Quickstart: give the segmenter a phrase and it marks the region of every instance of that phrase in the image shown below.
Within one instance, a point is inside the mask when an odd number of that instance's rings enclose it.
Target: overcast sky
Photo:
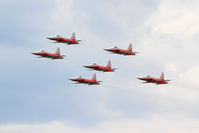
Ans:
[[[199,1],[195,0],[106,0],[97,1],[85,0],[34,0],[30,1],[24,0],[0,0],[0,16],[1,20],[0,25],[0,52],[2,56],[0,56],[0,92],[0,132],[3,133],[52,133],[56,132],[61,133],[119,133],[123,132],[130,133],[134,132],[145,133],[169,133],[173,132],[178,133],[199,133],[199,97],[199,80],[198,76],[199,72],[199,44]],[[76,38],[82,40],[80,45],[72,46],[68,46],[64,44],[55,44],[45,38],[58,35],[69,37],[76,31]],[[148,75],[156,77],[160,76],[161,72],[165,72],[165,78],[172,80],[166,85],[143,84],[136,78]],[[51,52],[55,52],[57,47],[61,48],[61,54],[67,55],[64,60],[53,60],[42,58],[38,58],[30,53],[45,50]],[[133,45],[133,50],[139,53],[135,56],[125,56],[110,54],[102,49],[116,46],[126,49],[131,42]],[[82,76],[90,79],[94,73],[98,74],[96,79],[104,81],[98,86],[78,85],[67,79],[78,76]],[[106,65],[109,59],[112,63],[112,67],[119,69],[113,73],[106,73],[91,71],[81,66],[96,63],[102,65]]]

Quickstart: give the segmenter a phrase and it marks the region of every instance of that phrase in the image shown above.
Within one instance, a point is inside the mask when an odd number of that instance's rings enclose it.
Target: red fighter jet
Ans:
[[[142,83],[154,83],[158,85],[159,84],[168,84],[168,82],[166,82],[171,80],[165,80],[164,77],[164,73],[162,73],[160,78],[154,78],[148,75],[147,77],[139,78],[138,79],[145,81],[147,81]]]
[[[91,64],[93,65],[83,66],[87,68],[88,68],[99,71],[108,72],[115,72],[113,71],[117,69],[115,68],[111,68],[111,61],[109,60],[107,64],[107,66],[102,66],[98,65],[95,63]]]
[[[135,54],[139,52],[133,52],[132,48],[132,44],[130,44],[127,50],[121,49],[116,47],[108,49],[103,49],[105,50],[113,53],[125,55],[137,55]]]
[[[92,79],[90,79],[82,78],[81,76],[77,78],[71,79],[70,80],[78,82],[75,84],[81,84],[82,83],[83,84],[94,85],[98,85],[101,84],[99,83],[103,81],[98,81],[96,79],[96,74],[94,74]]]
[[[82,40],[77,40],[76,39],[75,33],[73,33],[71,38],[66,38],[62,37],[59,35],[56,36],[58,37],[47,37],[47,39],[57,41],[55,42],[53,43],[67,43],[69,45],[74,44],[78,44],[80,43],[78,42]]]
[[[62,58],[66,55],[60,55],[60,48],[57,48],[57,51],[54,53],[50,53],[43,50],[40,52],[33,53],[31,54],[37,55],[41,57],[49,58],[54,59],[64,59]]]

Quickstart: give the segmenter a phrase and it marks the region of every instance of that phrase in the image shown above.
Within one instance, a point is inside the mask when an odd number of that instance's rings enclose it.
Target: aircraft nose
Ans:
[[[53,40],[55,39],[51,37],[47,37],[47,39],[52,40]]]
[[[38,55],[37,53],[33,53],[31,54]]]
[[[88,66],[82,66],[88,68],[90,67]]]
[[[75,81],[75,79],[74,79],[70,79],[68,80]]]
[[[111,51],[108,49],[103,49],[106,51]]]

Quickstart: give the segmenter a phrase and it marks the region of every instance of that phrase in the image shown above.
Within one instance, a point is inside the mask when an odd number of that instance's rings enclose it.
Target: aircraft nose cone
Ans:
[[[75,79],[74,79],[70,79],[68,80],[75,81]]]
[[[88,68],[90,67],[88,66],[82,66]]]
[[[37,53],[33,53],[31,54],[38,55],[38,53]]]
[[[55,39],[51,37],[47,37],[47,39],[52,40],[53,40]]]
[[[108,49],[103,49],[106,51],[111,51]]]

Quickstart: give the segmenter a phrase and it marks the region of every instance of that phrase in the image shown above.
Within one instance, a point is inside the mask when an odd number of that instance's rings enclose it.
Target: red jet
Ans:
[[[81,76],[77,78],[71,79],[70,80],[78,82],[75,84],[81,84],[79,83],[91,85],[96,85],[101,84],[99,83],[103,81],[97,81],[96,78],[96,74],[94,74],[92,79],[90,79],[82,78]]]
[[[104,49],[104,50],[118,54],[127,55],[137,55],[135,54],[139,52],[133,52],[132,49],[132,44],[130,44],[127,50],[121,49],[116,47],[108,49]]]
[[[64,59],[62,58],[66,55],[60,55],[60,48],[57,48],[57,51],[54,53],[50,53],[43,50],[41,52],[33,53],[31,54],[37,55],[41,57],[49,58],[54,59]]]
[[[138,79],[145,81],[147,81],[142,83],[154,83],[158,85],[159,84],[168,84],[168,82],[166,82],[171,80],[165,80],[164,77],[164,73],[161,73],[161,77],[159,78],[154,78],[148,75],[147,77],[139,78]]]
[[[88,68],[99,71],[108,72],[115,72],[113,71],[117,69],[115,68],[111,68],[111,61],[109,60],[106,66],[102,66],[98,65],[95,63],[91,64],[93,65],[83,66],[87,68]]]
[[[71,38],[66,38],[62,37],[59,35],[56,36],[58,37],[47,37],[47,39],[57,41],[55,42],[53,43],[67,43],[69,45],[74,44],[78,44],[80,43],[78,42],[82,40],[77,40],[76,39],[75,33],[73,33]]]

